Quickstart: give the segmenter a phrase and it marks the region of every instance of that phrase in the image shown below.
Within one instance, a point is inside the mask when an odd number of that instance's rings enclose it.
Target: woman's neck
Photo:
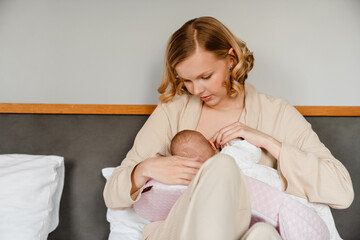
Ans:
[[[215,106],[207,106],[205,103],[204,106],[205,107],[218,111],[228,111],[239,110],[244,108],[245,100],[245,96],[244,91],[242,91],[234,97],[227,96],[229,97],[225,99]]]

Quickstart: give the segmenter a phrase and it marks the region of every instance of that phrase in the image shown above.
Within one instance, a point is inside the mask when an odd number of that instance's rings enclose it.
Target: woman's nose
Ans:
[[[201,94],[203,91],[203,86],[202,88],[201,84],[197,83],[194,83],[193,88],[193,94],[197,96],[201,95]]]

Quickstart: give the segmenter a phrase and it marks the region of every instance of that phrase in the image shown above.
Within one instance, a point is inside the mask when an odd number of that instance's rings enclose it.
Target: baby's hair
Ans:
[[[210,154],[214,154],[215,152],[209,142],[200,132],[192,130],[184,130],[179,132],[173,137],[173,138],[171,142],[170,149],[171,154],[186,157],[203,157],[201,156],[197,156],[200,155],[204,155],[204,152],[200,152],[204,150]],[[194,149],[195,144],[202,146],[201,149]],[[206,154],[206,157],[208,157],[208,154]]]

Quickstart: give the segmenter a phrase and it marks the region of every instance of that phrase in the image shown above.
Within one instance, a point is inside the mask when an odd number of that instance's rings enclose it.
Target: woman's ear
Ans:
[[[232,57],[236,57],[235,53],[233,49],[234,48],[230,48],[228,52],[228,55],[231,55]]]
[[[230,58],[231,66],[234,66],[236,63],[236,59],[235,50],[234,52],[233,48],[230,48],[228,52],[228,54]]]

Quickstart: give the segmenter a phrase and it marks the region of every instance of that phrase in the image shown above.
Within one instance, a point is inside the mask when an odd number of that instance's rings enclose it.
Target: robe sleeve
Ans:
[[[281,178],[284,191],[290,194],[305,198],[312,202],[326,204],[333,208],[343,209],[350,206],[354,198],[354,191],[349,173],[340,161],[334,158],[330,151],[322,144],[317,135],[312,129],[311,126],[299,112],[295,108],[288,104],[284,112],[283,121],[282,125],[285,129],[285,138],[283,142],[278,163],[278,168]]]
[[[135,139],[133,146],[121,164],[121,165],[116,168],[111,176],[106,183],[103,194],[106,206],[110,208],[122,208],[131,207],[133,203],[139,199],[143,188],[140,189],[131,195],[130,192],[132,187],[131,180],[131,174],[137,164],[149,157],[161,156],[166,154],[167,145],[169,142],[168,134],[170,127],[170,122],[161,104],[160,103],[150,116],[138,133]],[[131,198],[135,198],[135,201]]]

